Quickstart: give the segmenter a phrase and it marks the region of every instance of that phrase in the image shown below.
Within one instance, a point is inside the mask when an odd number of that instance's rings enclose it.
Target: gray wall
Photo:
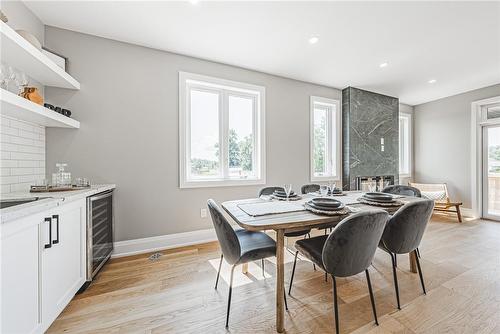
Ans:
[[[360,176],[377,176],[390,175],[394,176],[394,181],[397,185],[399,181],[399,102],[397,98],[379,94],[355,88],[349,87],[342,91],[342,128],[343,148],[342,152],[343,160],[343,189],[348,190],[357,190],[356,178]],[[384,149],[382,152],[381,139],[384,138]]]
[[[416,182],[447,182],[451,197],[455,200],[463,201],[466,208],[471,208],[471,158],[470,154],[471,142],[471,102],[500,95],[500,84],[415,106],[414,111],[414,178]]]
[[[309,179],[309,101],[311,95],[340,99],[340,90],[333,89],[202,60],[123,43],[51,27],[46,27],[47,47],[68,57],[70,62],[69,72],[81,82],[81,91],[47,88],[46,96],[49,103],[68,107],[82,124],[79,130],[47,129],[47,174],[52,173],[56,162],[67,162],[74,177],[85,176],[98,183],[116,183],[116,241],[211,228],[211,219],[200,219],[200,208],[205,207],[207,198],[213,198],[218,202],[231,199],[255,197],[259,186],[194,189],[178,189],[178,71],[185,71],[266,86],[266,120],[267,184],[276,186],[290,181],[296,190]]]

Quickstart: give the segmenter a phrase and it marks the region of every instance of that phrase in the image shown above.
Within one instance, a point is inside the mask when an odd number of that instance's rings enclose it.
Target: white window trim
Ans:
[[[342,156],[341,158],[342,136],[342,120],[340,106],[340,101],[332,99],[315,96],[311,96],[310,99],[310,178],[311,182],[341,181],[341,164]],[[335,105],[335,114],[337,127],[336,132],[336,140],[337,144],[335,148],[336,159],[335,163],[336,171],[336,175],[323,176],[319,177],[314,175],[314,106],[315,102]],[[328,121],[328,133],[331,133],[332,129],[331,121]],[[332,139],[330,136],[329,141]],[[331,147],[331,142],[329,144]]]
[[[400,173],[399,176],[401,178],[412,178],[413,163],[412,159],[413,155],[413,115],[410,113],[399,112],[398,123],[398,129],[399,127],[399,117],[404,117],[408,118],[408,123],[409,121],[408,128],[409,145],[408,150],[408,167],[409,173]],[[399,155],[399,150],[400,148],[398,146],[398,153]],[[399,165],[398,168],[399,170]]]
[[[266,183],[266,176],[265,109],[265,87],[223,79],[181,71],[179,73],[179,184],[180,188],[198,188],[213,187],[234,186],[261,185]],[[258,92],[259,94],[258,100],[255,105],[257,109],[254,114],[254,127],[255,139],[254,159],[258,177],[251,179],[223,179],[219,178],[198,180],[188,180],[187,170],[189,155],[189,149],[187,145],[190,136],[189,119],[187,111],[188,102],[187,95],[189,90],[186,89],[187,85],[196,85],[196,81],[202,83],[204,87],[209,86],[216,88],[229,88],[242,94]],[[224,129],[222,122],[227,122],[227,119],[220,117],[220,129]],[[224,141],[220,140],[220,146],[225,145]],[[219,158],[228,160],[226,156]],[[225,164],[221,164],[221,168],[225,168]],[[225,152],[227,156],[227,150],[221,150]]]

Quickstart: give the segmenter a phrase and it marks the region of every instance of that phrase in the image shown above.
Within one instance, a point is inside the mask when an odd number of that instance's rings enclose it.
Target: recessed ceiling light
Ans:
[[[316,44],[319,40],[320,39],[316,36],[312,36],[314,37],[309,38],[309,43],[312,44]]]
[[[389,66],[388,65],[388,63],[386,62],[384,62],[380,64],[379,67],[382,68]]]
[[[198,0],[189,0],[190,3],[194,5],[195,5],[200,1]]]
[[[437,82],[437,80],[436,79],[432,79],[428,81],[429,84],[433,84]]]

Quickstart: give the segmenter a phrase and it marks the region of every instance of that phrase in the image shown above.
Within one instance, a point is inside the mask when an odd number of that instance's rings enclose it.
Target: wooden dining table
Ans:
[[[329,216],[316,214],[306,210],[290,212],[258,215],[250,215],[239,207],[245,204],[273,202],[278,204],[281,201],[257,198],[238,200],[222,202],[222,207],[239,226],[247,230],[254,231],[259,231],[274,230],[276,234],[276,261],[277,265],[276,276],[276,330],[279,334],[285,331],[285,326],[284,322],[285,310],[283,294],[285,290],[284,281],[284,236],[285,232],[289,232],[303,230],[307,228],[314,228],[322,225],[329,224],[334,225],[350,215],[351,213],[341,216]],[[382,207],[357,203],[348,205],[356,210],[363,211],[377,209],[382,209],[391,214],[398,210],[400,207]],[[415,273],[417,272],[416,261],[414,252],[409,254],[410,260],[410,270]],[[420,198],[412,197],[401,197],[397,199],[404,203],[420,200]],[[303,196],[302,203],[309,198],[320,197],[308,194]],[[349,196],[363,195],[361,192],[345,192]]]

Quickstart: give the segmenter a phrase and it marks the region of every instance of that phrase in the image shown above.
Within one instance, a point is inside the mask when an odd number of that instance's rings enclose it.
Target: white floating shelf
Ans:
[[[1,41],[1,61],[16,68],[43,85],[71,89],[80,89],[80,83],[57,65],[39,50],[23,38],[4,22],[0,21]]]
[[[51,110],[28,100],[15,94],[3,89],[0,89],[0,111],[1,115],[7,116],[30,122],[44,126],[49,127],[73,128],[78,129],[80,126],[80,122]]]

